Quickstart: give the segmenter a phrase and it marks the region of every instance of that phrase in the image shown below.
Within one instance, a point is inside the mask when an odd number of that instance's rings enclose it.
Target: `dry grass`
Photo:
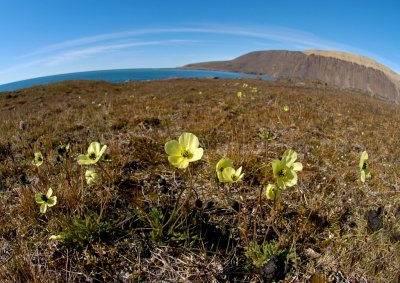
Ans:
[[[134,82],[119,84],[100,82],[70,82],[51,84],[0,95],[0,281],[5,282],[255,282],[282,280],[286,282],[398,282],[400,273],[400,204],[398,174],[400,167],[400,151],[397,126],[400,122],[399,107],[360,94],[340,91],[313,83],[297,86],[287,82],[268,82],[257,80],[176,79],[150,82]],[[289,148],[295,149],[304,167],[297,186],[287,189],[276,204],[259,197],[263,186],[273,181],[270,162]],[[165,141],[178,138],[182,132],[191,132],[198,136],[205,153],[203,159],[190,165],[190,171],[175,169],[168,163],[164,148]],[[86,185],[84,177],[85,168],[76,163],[77,154],[84,153],[92,140],[108,145],[107,153],[112,161],[102,163],[101,183],[90,187]],[[242,183],[231,185],[216,183],[215,164],[224,155],[234,160],[235,167],[243,166],[245,177]],[[34,199],[34,193],[45,192],[51,186],[59,202],[42,216]],[[359,181],[358,162],[362,150],[367,150],[370,156],[372,177],[364,185]],[[185,196],[191,186],[195,193],[179,215],[174,215],[173,210],[180,192]],[[71,144],[70,156],[56,163],[58,144]],[[41,151],[45,158],[44,164],[36,169],[31,163],[35,151]],[[273,131],[278,138],[269,142],[261,140],[258,134],[264,129]],[[65,241],[50,241],[49,236],[60,233],[67,235]],[[243,81],[258,89],[257,94],[242,86]],[[255,262],[264,256],[266,260],[257,267]],[[242,100],[235,97],[238,90],[244,93]],[[291,109],[284,113],[282,107],[287,104]]]

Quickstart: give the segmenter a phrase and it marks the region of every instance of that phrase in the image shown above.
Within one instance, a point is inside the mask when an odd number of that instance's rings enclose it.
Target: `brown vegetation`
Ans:
[[[133,82],[118,84],[79,81],[58,83],[0,94],[0,282],[258,282],[267,281],[299,282],[308,280],[338,282],[395,282],[399,281],[400,235],[400,206],[398,173],[400,169],[400,148],[396,125],[400,123],[398,107],[355,92],[345,92],[318,84],[297,85],[282,81],[199,79],[175,79],[149,82]],[[287,148],[294,149],[304,167],[297,186],[286,189],[276,203],[263,198],[263,187],[273,181],[271,161],[280,157]],[[201,160],[190,164],[187,170],[174,169],[168,162],[163,144],[184,132],[191,132],[199,138],[204,154]],[[97,185],[89,186],[85,183],[85,166],[79,166],[76,161],[77,154],[85,153],[92,140],[107,145],[107,160],[96,166],[101,179]],[[244,181],[233,184],[218,184],[214,165],[224,156],[231,158],[236,167],[243,166]],[[36,192],[46,192],[51,186],[59,202],[42,215],[34,198]],[[368,150],[372,175],[364,184],[360,182],[358,167],[359,157],[364,150]],[[194,192],[178,216],[173,213],[180,192],[188,188]],[[70,143],[71,149],[68,156],[57,160],[57,145]],[[45,162],[39,167],[33,166],[31,162],[36,151],[43,152]],[[277,138],[270,141],[262,140],[258,134],[271,130]],[[64,241],[51,241],[49,236],[64,233]],[[289,112],[282,111],[284,104],[289,106]],[[236,94],[242,90],[243,96],[240,100]]]

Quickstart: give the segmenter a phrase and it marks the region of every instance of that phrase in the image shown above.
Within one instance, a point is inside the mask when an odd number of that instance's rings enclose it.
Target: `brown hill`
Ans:
[[[191,64],[184,66],[185,68],[198,69],[206,69],[239,72],[249,73],[262,74],[276,78],[286,78],[319,80],[330,85],[346,89],[353,89],[362,91],[383,99],[398,103],[400,102],[400,75],[391,70],[385,66],[371,59],[357,55],[338,51],[330,51],[308,50],[303,52],[297,51],[287,51],[276,50],[272,51],[258,51],[249,53],[229,61],[220,61]]]

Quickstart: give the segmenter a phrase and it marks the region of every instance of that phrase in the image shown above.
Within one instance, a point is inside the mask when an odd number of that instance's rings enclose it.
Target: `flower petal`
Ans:
[[[46,194],[46,197],[49,198],[52,196],[53,192],[52,188],[49,188]]]
[[[291,170],[288,172],[287,181],[285,181],[285,185],[288,187],[289,187],[293,186],[297,184],[298,178],[296,172],[292,170]]]
[[[366,175],[364,170],[363,169],[360,173],[360,178],[362,183],[363,182],[364,184],[366,177]]]
[[[297,158],[297,154],[294,150],[290,149],[289,149],[284,152],[281,160],[289,167],[290,167]]]
[[[218,173],[222,173],[223,169],[229,167],[233,167],[233,161],[231,159],[227,158],[224,158],[220,159],[216,166],[216,172]]]
[[[199,144],[199,140],[198,139],[194,134],[190,133],[183,133],[179,138],[179,143],[186,149],[194,150],[198,148]]]
[[[166,143],[164,147],[166,153],[171,156],[181,156],[182,152],[182,146],[175,140],[171,140]]]
[[[40,212],[44,214],[45,212],[46,214],[48,204],[46,203],[42,203],[40,207]]]
[[[51,235],[49,238],[49,240],[62,240],[63,238],[63,236],[61,235]]]
[[[171,164],[176,167],[181,169],[184,168],[188,167],[189,163],[189,161],[187,159],[180,156],[169,156],[168,159]]]
[[[277,181],[276,181],[279,188],[281,189],[285,189],[286,187],[285,182],[281,179],[277,179]]]
[[[81,154],[77,157],[77,161],[79,165],[90,165],[95,163],[97,162],[95,162],[86,156],[86,155]]]
[[[55,196],[53,196],[49,198],[47,202],[47,205],[50,207],[54,206],[57,202],[57,197]]]
[[[98,154],[97,159],[96,157],[97,160],[101,158],[102,154],[103,155],[107,148],[107,145],[103,145],[103,146]]]
[[[295,171],[302,171],[303,167],[302,163],[298,162],[294,162],[296,163],[293,163],[291,169]]]
[[[233,182],[232,178],[232,175],[236,174],[235,173],[235,169],[231,167],[228,167],[224,169],[222,173],[222,178],[224,181],[225,182]]]
[[[196,161],[201,159],[203,155],[203,148],[196,148],[196,149],[192,151],[193,155],[191,159],[188,160],[191,162]]]
[[[92,142],[89,146],[87,152],[88,153],[90,153],[95,152],[95,153],[99,152],[100,148],[100,143],[98,142]]]
[[[43,194],[41,193],[37,193],[35,196],[35,201],[39,204],[40,204],[44,203],[43,198],[42,200]]]
[[[271,163],[273,171],[273,174],[275,178],[277,177],[280,170],[282,166],[281,167],[282,163],[280,160],[276,159],[271,162]]]
[[[276,186],[272,184],[268,184],[266,188],[265,189],[266,193],[266,197],[267,199],[274,200],[278,198],[280,193],[280,192]]]

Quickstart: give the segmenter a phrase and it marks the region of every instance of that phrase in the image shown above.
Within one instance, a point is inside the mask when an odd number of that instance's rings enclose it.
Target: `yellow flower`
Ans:
[[[241,173],[242,169],[242,167],[239,167],[236,171],[235,169],[231,167],[228,167],[223,170],[222,175],[223,182],[233,183],[234,182],[238,182],[242,180],[244,175],[244,173]]]
[[[87,171],[86,169],[85,175],[87,184],[90,185],[97,182],[98,178],[98,174],[96,173],[95,169],[88,169]]]
[[[286,165],[286,163],[280,160],[273,160],[272,163],[273,175],[279,188],[284,189],[288,187],[294,186],[297,182],[297,176],[296,172]]]
[[[34,153],[34,159],[32,160],[32,164],[38,167],[41,165],[42,165],[43,161],[43,157],[41,153],[42,152],[38,152]]]
[[[297,154],[293,149],[289,149],[284,152],[281,160],[273,160],[272,163],[273,175],[276,180],[277,184],[280,189],[284,189],[288,187],[294,186],[297,182],[297,172],[302,170],[304,168],[300,162],[295,162],[297,158]]]
[[[87,153],[86,155],[82,154],[78,155],[77,161],[79,165],[89,165],[96,164],[99,160],[105,151],[107,147],[105,144],[100,150],[100,143],[96,142],[92,142],[88,148]]]
[[[268,130],[269,131],[262,131],[259,133],[259,137],[267,141],[275,140],[276,136],[272,131]]]
[[[165,145],[165,152],[169,155],[168,158],[169,162],[174,166],[181,169],[189,166],[189,162],[193,162],[201,159],[203,155],[203,149],[199,147],[199,140],[194,134],[190,133],[184,133],[180,136],[178,141],[174,140],[168,141]]]
[[[63,240],[64,239],[63,235],[53,235],[49,237],[49,240]]]
[[[370,171],[370,170],[368,162],[368,154],[365,150],[361,155],[359,163],[360,177],[361,181],[364,182],[365,182],[365,179],[371,176]]]
[[[284,111],[287,112],[289,111],[289,106],[288,105],[284,105],[283,108]]]
[[[237,95],[238,98],[242,98],[243,95],[241,91],[239,91],[238,90]]]
[[[57,202],[57,197],[52,195],[53,192],[51,188],[49,188],[46,194],[41,193],[37,193],[35,196],[35,199],[38,204],[40,204],[40,212],[42,213],[46,213],[47,209],[47,207],[51,207],[55,205]]]
[[[303,167],[301,163],[299,162],[295,162],[297,158],[297,154],[294,150],[290,149],[289,149],[284,152],[281,160],[286,163],[286,165],[296,172],[301,171],[302,171]]]
[[[66,145],[59,145],[57,148],[58,155],[64,157],[67,155],[70,149],[70,145],[69,143]]]
[[[224,177],[223,179],[222,172],[223,172],[225,168],[232,167],[233,167],[233,163],[231,159],[227,158],[222,158],[217,164],[216,166],[216,170],[218,178],[220,182],[224,182]]]
[[[270,184],[268,184],[265,189],[266,197],[267,199],[274,200],[278,199],[281,191],[279,189],[276,185]]]

